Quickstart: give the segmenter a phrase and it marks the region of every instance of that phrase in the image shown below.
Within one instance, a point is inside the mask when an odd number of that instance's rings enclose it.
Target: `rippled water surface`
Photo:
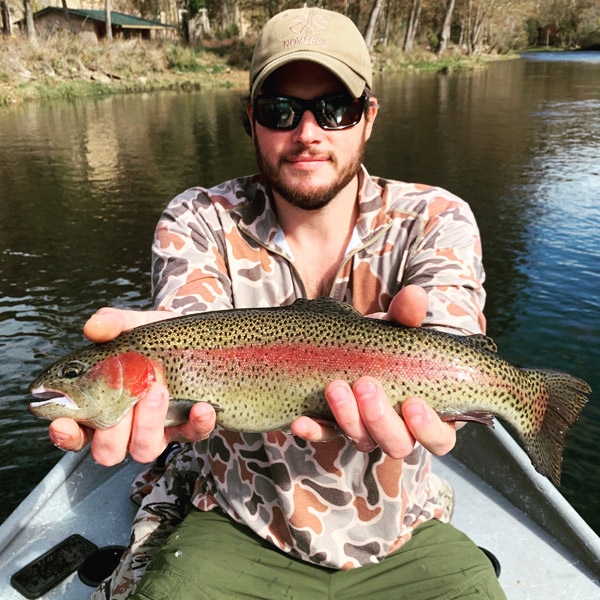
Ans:
[[[486,70],[450,75],[401,75],[375,81],[381,110],[365,161],[372,174],[444,186],[470,202],[482,230],[488,294],[488,330],[506,358],[522,365],[562,368],[589,381],[594,389],[593,398],[567,440],[562,491],[598,532],[600,528],[598,513],[600,445],[600,308],[600,62],[579,52],[579,61],[533,58],[493,64]],[[47,424],[28,415],[26,387],[41,367],[84,341],[80,330],[87,316],[102,305],[149,308],[149,249],[155,224],[168,199],[189,186],[211,184],[256,170],[252,147],[238,120],[238,92],[221,90],[181,94],[158,94],[30,105],[0,110],[0,485],[3,500],[0,519],[5,518],[62,454],[47,441]]]

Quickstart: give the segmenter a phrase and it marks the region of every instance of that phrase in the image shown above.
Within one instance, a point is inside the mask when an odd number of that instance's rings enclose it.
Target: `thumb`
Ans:
[[[388,309],[389,319],[410,327],[419,327],[426,316],[429,303],[427,293],[424,289],[416,285],[408,285],[400,290],[393,298]]]
[[[121,310],[107,307],[101,309],[89,318],[85,324],[83,330],[84,334],[90,341],[97,342],[105,342],[114,339],[124,330],[126,325],[124,316]]]

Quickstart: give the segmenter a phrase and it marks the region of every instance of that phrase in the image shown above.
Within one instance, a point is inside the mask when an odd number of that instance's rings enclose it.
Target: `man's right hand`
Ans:
[[[53,421],[50,426],[49,433],[51,441],[60,448],[67,451],[79,451],[92,439],[92,456],[100,465],[109,466],[117,464],[123,460],[129,452],[134,460],[145,463],[155,460],[172,440],[176,439],[180,440],[199,441],[208,437],[216,425],[216,415],[214,410],[209,404],[200,402],[193,405],[188,423],[177,426],[165,428],[164,424],[169,402],[169,395],[166,386],[161,383],[154,383],[149,390],[123,419],[113,427],[101,430],[80,426],[74,419],[60,418]],[[141,325],[177,316],[177,313],[166,311],[138,311],[109,308],[102,308],[88,320],[84,327],[84,333],[92,342],[105,342],[117,337],[120,333]]]

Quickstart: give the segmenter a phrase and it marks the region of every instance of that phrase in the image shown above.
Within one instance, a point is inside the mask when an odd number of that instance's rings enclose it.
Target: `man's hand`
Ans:
[[[89,428],[80,426],[76,421],[66,418],[58,418],[51,423],[49,433],[51,441],[57,446],[65,450],[79,451],[92,439],[92,454],[98,463],[107,466],[115,465],[122,461],[129,452],[134,460],[144,463],[149,462],[158,457],[171,440],[183,438],[192,441],[198,441],[206,438],[215,427],[216,417],[214,410],[209,404],[200,402],[193,405],[188,423],[173,427],[165,428],[164,423],[169,401],[168,391],[164,384],[154,383],[149,390],[130,412],[117,424],[111,428],[95,431]],[[176,316],[176,313],[164,311],[138,311],[103,308],[90,318],[84,326],[84,333],[93,342],[104,342],[114,338],[124,331],[148,323]]]
[[[360,377],[351,387],[343,380],[334,380],[326,387],[325,395],[338,425],[358,450],[367,452],[379,446],[391,458],[404,458],[412,452],[415,442],[419,442],[433,454],[442,455],[450,451],[456,443],[456,431],[453,424],[442,422],[435,411],[423,400],[417,397],[407,398],[402,405],[402,415],[398,415],[388,401],[378,381],[371,377]],[[411,285],[402,289],[392,300],[388,312],[369,316],[390,319],[407,326],[419,326],[426,316],[428,304],[426,291],[417,286]],[[339,429],[321,424],[307,417],[301,417],[292,424],[293,433],[309,441],[326,441],[340,435]]]

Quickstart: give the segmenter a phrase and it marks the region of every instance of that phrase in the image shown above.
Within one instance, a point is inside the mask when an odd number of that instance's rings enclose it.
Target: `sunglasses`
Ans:
[[[305,111],[309,110],[313,115],[321,128],[327,130],[339,130],[349,128],[357,124],[360,120],[365,109],[367,98],[365,93],[359,98],[354,98],[344,93],[323,96],[310,100],[306,100],[290,96],[260,96],[255,100],[254,113],[257,122],[264,127],[276,130],[291,130],[297,127]]]

